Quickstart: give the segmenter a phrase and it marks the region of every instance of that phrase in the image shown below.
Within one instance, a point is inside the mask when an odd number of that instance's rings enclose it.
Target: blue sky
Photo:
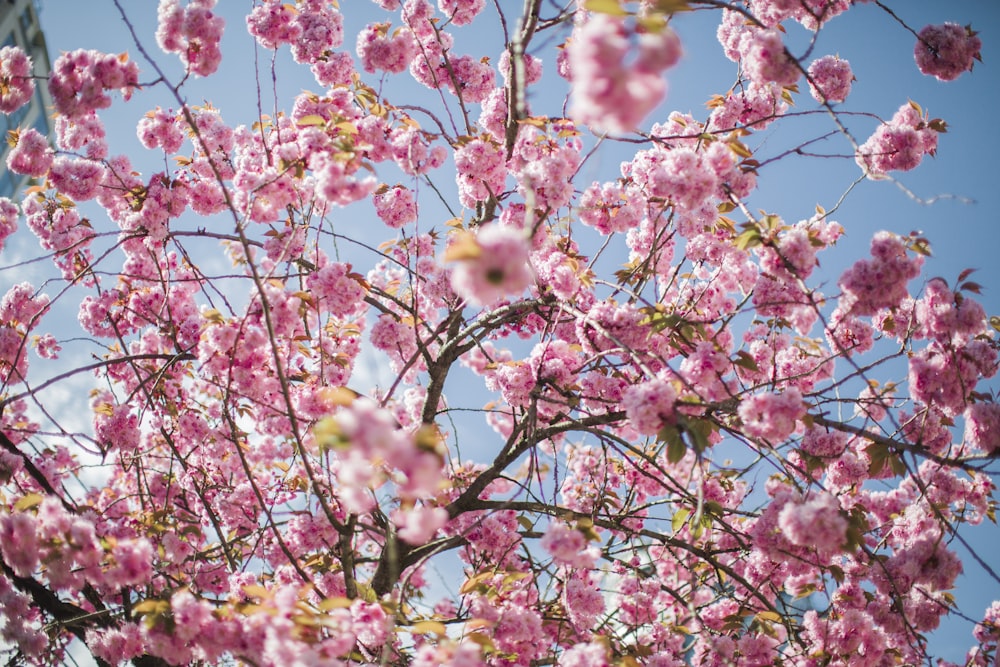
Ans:
[[[971,25],[982,34],[984,63],[948,85],[919,74],[913,61],[914,36],[872,4],[860,5],[829,23],[817,41],[814,56],[835,53],[851,62],[858,80],[843,109],[871,111],[886,119],[910,98],[932,114],[947,121],[950,131],[941,137],[937,158],[925,160],[917,171],[898,175],[900,182],[920,199],[938,199],[931,205],[920,204],[890,182],[863,182],[852,192],[834,217],[846,228],[846,237],[835,249],[821,256],[823,274],[833,293],[838,272],[866,252],[872,233],[885,229],[905,234],[918,229],[929,238],[935,255],[925,265],[925,276],[942,276],[952,284],[964,268],[978,269],[972,278],[984,285],[982,300],[989,314],[1000,314],[1000,186],[997,166],[1000,150],[996,108],[1000,86],[1000,4],[994,0],[908,0],[889,3],[913,29],[948,20]],[[252,3],[222,0],[220,11],[227,20],[223,69],[208,81],[191,80],[183,90],[189,103],[213,102],[230,125],[255,121],[257,89],[251,74],[255,56],[259,61],[264,83],[265,112],[271,112],[268,69],[269,52],[254,49],[241,17]],[[687,56],[669,75],[668,99],[650,122],[675,109],[705,119],[705,101],[730,86],[737,74],[734,64],[725,59],[714,35],[716,12],[696,12],[678,17],[675,23]],[[817,204],[830,209],[859,172],[851,158],[781,160],[761,174],[761,189],[751,200],[751,208],[764,208],[792,222],[811,216]],[[109,0],[43,0],[41,19],[53,61],[61,51],[85,48],[127,53],[139,62],[144,82],[154,78]],[[128,105],[118,104],[101,114],[108,126],[111,153],[129,153],[137,169],[147,174],[169,168],[157,154],[144,150],[134,135],[136,123],[151,107],[176,105],[161,86]],[[830,123],[795,122],[792,135],[782,122],[752,138],[764,157],[792,148],[796,142],[826,132]],[[970,561],[958,592],[959,606],[976,619],[990,600],[1000,598],[1000,584],[986,579]],[[496,58],[504,45],[495,19],[484,18],[480,27],[456,29],[457,51]],[[320,90],[306,69],[289,70],[287,51],[280,55],[279,108],[289,109],[291,98],[302,89]],[[353,36],[366,21],[385,20],[389,15],[365,0],[342,0],[348,36],[345,48],[353,49]],[[437,103],[431,93],[404,75],[385,80],[384,89],[391,102]],[[536,112],[557,115],[563,95],[549,57],[545,84],[530,92]],[[935,642],[949,659],[960,660],[971,641],[969,623],[952,622]],[[155,2],[148,0],[125,3],[145,45],[155,52]],[[611,149],[588,168],[598,180],[614,179],[627,150]],[[847,124],[861,142],[876,128],[874,119],[858,118]],[[814,147],[821,152],[839,155],[850,151],[839,136]],[[172,76],[182,72],[174,56],[158,56]],[[800,47],[805,34],[790,27],[789,44]],[[798,95],[798,109],[816,108],[810,96]],[[974,531],[982,545],[990,546],[985,531]],[[451,178],[443,174],[437,179],[450,188]],[[514,11],[522,3],[500,0]]]

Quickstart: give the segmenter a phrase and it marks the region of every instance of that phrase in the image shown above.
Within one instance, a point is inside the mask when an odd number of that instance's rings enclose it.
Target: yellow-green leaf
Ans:
[[[628,12],[622,8],[618,0],[585,0],[584,5],[584,9],[598,13],[606,14],[616,16],[627,16]]]
[[[425,620],[414,623],[410,628],[410,631],[416,634],[435,634],[441,636],[446,635],[446,625],[438,621],[429,620]]]
[[[38,505],[44,500],[43,494],[33,493],[24,496],[15,504],[13,509],[17,512],[22,512]]]

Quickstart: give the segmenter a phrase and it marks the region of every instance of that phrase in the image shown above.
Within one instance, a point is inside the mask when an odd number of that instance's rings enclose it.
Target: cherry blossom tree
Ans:
[[[987,382],[998,366],[997,324],[977,301],[978,283],[921,276],[930,241],[917,234],[873,233],[869,251],[836,277],[818,271],[820,258],[850,226],[833,200],[804,217],[758,195],[777,160],[816,164],[809,142],[765,162],[760,146],[804,116],[819,122],[856,174],[844,197],[862,180],[896,181],[947,141],[946,125],[913,101],[888,99],[885,118],[850,105],[858,64],[815,48],[819,33],[846,11],[865,11],[914,36],[914,68],[943,81],[969,76],[983,46],[973,29],[952,23],[910,28],[904,9],[844,0],[567,0],[563,1],[375,0],[384,19],[349,35],[344,20],[362,2],[254,0],[243,24],[223,21],[214,0],[160,0],[155,35],[137,31],[132,8],[114,1],[135,42],[133,55],[78,50],[62,53],[43,82],[17,47],[0,48],[0,110],[10,114],[45,84],[55,105],[53,143],[32,128],[12,132],[7,168],[35,180],[16,200],[0,199],[0,236],[7,245],[32,237],[34,262],[2,261],[8,283],[0,307],[0,646],[11,664],[52,664],[87,653],[99,665],[236,664],[261,665],[905,665],[934,664],[933,632],[949,614],[974,623],[966,665],[997,664],[1000,600],[986,610],[957,608],[952,590],[964,566],[998,582],[996,571],[965,539],[964,527],[994,521],[1000,408]],[[702,115],[661,111],[694,13],[711,13],[732,73]],[[187,92],[218,73],[229,31],[249,31],[264,67],[247,69],[259,105],[250,111],[205,105]],[[141,109],[136,135],[163,170],[141,174],[136,156],[113,153],[102,117],[113,104]],[[311,71],[315,87],[285,100],[276,94],[289,52],[292,65]],[[455,36],[473,30],[502,33],[502,53],[466,52]],[[620,170],[593,180],[594,164],[608,150],[629,150]],[[404,104],[387,92],[402,78],[427,88],[419,103]],[[144,102],[156,93],[169,95],[169,107]],[[8,280],[30,269],[37,282]]]

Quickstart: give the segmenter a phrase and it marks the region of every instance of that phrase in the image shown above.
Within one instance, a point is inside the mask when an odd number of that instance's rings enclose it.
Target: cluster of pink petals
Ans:
[[[643,120],[665,97],[667,85],[661,74],[681,58],[680,40],[669,27],[655,33],[633,33],[622,18],[600,13],[591,16],[575,30],[568,49],[572,88],[571,117],[577,122],[602,132],[623,133],[634,131]],[[633,36],[639,41],[638,53],[633,63],[626,63]]]
[[[879,126],[874,134],[857,149],[856,161],[870,178],[876,179],[891,171],[908,171],[918,167],[924,155],[933,155],[936,151],[939,133],[912,103],[902,105],[889,122]]]
[[[738,412],[747,434],[777,444],[789,437],[797,429],[797,423],[806,413],[806,408],[800,391],[793,387],[779,393],[760,393],[744,398],[740,403]]]
[[[914,49],[914,57],[919,70],[924,74],[933,76],[942,81],[952,81],[967,71],[971,71],[975,60],[979,59],[982,45],[980,38],[970,29],[950,22],[938,25],[927,25],[918,33],[918,40]]]
[[[356,51],[365,72],[385,71],[391,73],[399,73],[407,69],[418,51],[411,32],[406,29],[399,29],[389,34],[390,25],[386,23],[368,25],[358,33]]]
[[[848,61],[832,55],[827,55],[813,61],[808,68],[810,94],[819,102],[839,103],[845,101],[850,93],[854,76]]]
[[[532,272],[528,263],[529,245],[524,233],[516,229],[494,223],[478,229],[473,242],[477,250],[470,253],[472,256],[460,260],[451,272],[451,284],[457,294],[471,303],[484,306],[492,305],[505,297],[520,294],[532,282]]]
[[[672,384],[664,379],[654,378],[641,383],[629,386],[625,391],[622,397],[622,404],[631,425],[640,433],[646,435],[656,435],[665,424],[675,421],[675,405],[677,398],[677,393]]]
[[[983,402],[970,405],[965,412],[965,442],[979,449],[991,454],[1000,451],[1000,405],[991,402],[987,403]]]
[[[790,501],[785,504],[778,516],[778,526],[787,539],[793,544],[800,546],[811,547],[823,552],[836,551],[845,544],[848,523],[842,512],[840,504],[836,497],[829,493],[823,492],[813,494],[800,501]]]
[[[217,0],[190,0],[187,6],[182,8],[179,0],[159,0],[158,17],[157,42],[165,52],[178,54],[188,71],[196,75],[204,77],[213,73],[218,69],[222,57],[220,47],[224,26],[224,20],[212,12]]]
[[[16,135],[16,143],[7,156],[7,166],[12,172],[38,178],[45,176],[52,165],[53,159],[53,152],[46,138],[32,127],[20,132]]]
[[[908,296],[907,283],[918,275],[923,262],[919,255],[909,256],[904,239],[887,232],[879,232],[873,239],[871,245],[872,258],[859,260],[842,275],[838,283],[844,293],[840,301],[841,313],[857,315],[873,315],[877,310],[897,306]]]
[[[71,118],[83,117],[95,110],[110,107],[111,100],[106,91],[119,89],[127,98],[138,84],[138,66],[124,57],[81,49],[63,54],[55,61],[49,81],[49,90],[57,112]]]
[[[554,560],[558,563],[573,568],[592,568],[599,555],[599,549],[588,545],[588,539],[581,530],[572,527],[561,521],[552,521],[546,530],[540,542],[541,546],[552,555]]]
[[[390,187],[386,186],[373,193],[372,199],[378,216],[390,228],[400,228],[409,223],[417,220],[417,206],[411,190],[400,185]]]
[[[29,102],[35,90],[35,86],[32,74],[32,61],[19,46],[5,46],[0,49],[0,112],[10,114]]]
[[[483,10],[486,4],[486,0],[439,0],[438,5],[441,11],[446,14],[454,25],[459,26],[466,25],[472,22],[475,17]]]

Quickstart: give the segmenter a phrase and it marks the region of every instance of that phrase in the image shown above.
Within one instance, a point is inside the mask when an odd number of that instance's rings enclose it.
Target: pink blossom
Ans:
[[[20,212],[16,206],[9,198],[3,197],[0,200],[0,250],[2,250],[6,239],[16,231]]]
[[[399,529],[398,533],[399,537],[412,545],[422,545],[432,540],[437,531],[447,523],[449,517],[446,509],[442,507],[430,507],[423,504],[409,509],[397,509],[393,515],[393,520]]]
[[[306,279],[306,285],[316,299],[319,308],[338,317],[349,316],[358,309],[365,295],[365,290],[361,276],[351,273],[351,266],[347,264],[331,262],[310,273]]]
[[[148,583],[153,574],[154,564],[154,549],[148,540],[143,538],[134,540],[130,539],[118,541],[112,548],[112,554],[115,566],[107,572],[107,579],[110,584],[116,586],[135,586]]]
[[[482,11],[486,4],[486,0],[438,0],[438,5],[441,11],[449,17],[454,25],[459,26],[466,25],[472,22],[475,17]]]
[[[455,160],[460,199],[463,206],[474,209],[477,202],[486,201],[492,196],[498,196],[502,193],[506,176],[505,161],[502,148],[490,142],[480,139],[476,139],[460,147],[455,154]]]
[[[890,121],[879,126],[873,135],[858,148],[856,161],[865,171],[869,178],[876,179],[893,170],[904,171],[912,170],[920,164],[924,155],[933,155],[937,149],[938,132],[944,129],[920,114],[918,107],[912,103],[901,106]]]
[[[971,404],[965,411],[965,442],[988,453],[993,453],[1000,450],[1000,404],[980,402]]]
[[[529,247],[523,234],[517,230],[495,224],[482,226],[475,235],[467,237],[461,242],[463,247],[452,252],[452,256],[459,260],[452,272],[451,283],[456,293],[471,303],[483,306],[490,306],[506,296],[520,294],[531,283],[532,273],[528,263]]]
[[[821,552],[837,551],[846,541],[847,520],[842,514],[840,504],[836,497],[826,492],[812,494],[802,501],[792,501],[785,504],[778,516],[778,526],[787,539],[795,545],[814,548]]]
[[[746,42],[742,44],[743,52],[743,65],[751,80],[761,83],[773,83],[783,87],[791,86],[796,83],[801,73],[797,62],[787,54],[779,31],[773,30],[754,31]]]
[[[849,62],[836,56],[828,55],[817,59],[812,62],[808,69],[810,92],[814,99],[820,102],[838,103],[844,101],[849,95],[854,77]]]
[[[160,0],[158,11],[158,28],[156,34],[157,42],[164,51],[178,54],[190,73],[203,77],[208,76],[217,70],[222,58],[220,46],[225,21],[211,11],[217,0],[189,0],[188,5],[182,9],[179,0]]]
[[[293,20],[300,30],[299,34],[291,43],[292,58],[298,63],[313,64],[330,55],[333,49],[340,47],[343,42],[343,15],[331,3],[324,0],[304,0],[297,5],[297,12]]]
[[[590,642],[577,644],[571,647],[564,652],[561,657],[559,663],[561,667],[608,667],[612,664],[609,660],[608,655],[608,648],[603,644],[599,642]]]
[[[0,49],[0,112],[10,114],[29,102],[35,90],[31,60],[19,46],[5,46]]]
[[[34,573],[39,561],[39,547],[35,519],[31,514],[24,512],[0,515],[0,552],[3,556],[5,562],[18,576],[29,577]]]
[[[185,138],[184,129],[176,114],[169,110],[164,110],[159,107],[147,113],[139,122],[137,128],[137,136],[145,147],[149,149],[160,148],[166,153],[171,154],[179,150]]]
[[[838,284],[844,292],[838,309],[845,315],[870,315],[883,308],[896,307],[908,295],[907,282],[919,274],[923,259],[919,256],[909,257],[904,240],[887,232],[879,232],[873,239],[871,245],[872,258],[859,260],[842,275]]]
[[[806,413],[806,408],[799,390],[795,388],[790,388],[781,393],[766,393],[756,394],[743,399],[740,403],[738,413],[743,422],[744,428],[749,435],[767,440],[776,445],[787,438],[795,431],[798,422]]]
[[[541,540],[541,546],[552,555],[557,563],[574,568],[591,568],[599,554],[599,550],[588,545],[588,540],[581,530],[571,527],[560,521],[553,521],[549,525]]]
[[[411,191],[403,186],[398,185],[393,187],[384,186],[374,193],[372,198],[377,214],[382,221],[392,228],[399,228],[417,219],[417,208]]]
[[[980,59],[981,39],[968,27],[964,28],[954,23],[945,23],[938,25],[927,25],[918,33],[918,40],[914,48],[914,57],[920,71],[924,74],[933,76],[942,81],[952,81],[966,71],[971,71],[975,60]]]
[[[354,68],[353,60],[349,53],[340,51],[330,54],[323,59],[319,59],[311,65],[311,70],[318,83],[323,86],[328,87],[349,84]]]
[[[249,33],[266,49],[277,49],[281,44],[291,43],[300,37],[302,30],[302,26],[294,21],[296,10],[294,5],[285,3],[280,0],[264,0],[261,4],[255,5],[246,20]]]
[[[409,30],[399,29],[389,35],[390,24],[386,23],[368,25],[358,33],[356,52],[361,61],[363,69],[368,72],[385,71],[392,73],[398,73],[404,71],[417,54],[417,47]]]
[[[97,109],[107,108],[112,103],[105,90],[120,90],[127,98],[138,83],[138,68],[136,64],[125,59],[91,50],[81,50],[62,54],[55,62],[49,81],[49,89],[57,112],[72,118],[83,116]]]
[[[9,169],[15,173],[28,175],[37,178],[41,178],[47,174],[53,162],[53,153],[46,138],[33,128],[29,128],[17,134],[16,144],[8,154],[6,162]]]
[[[677,393],[672,384],[665,380],[658,378],[652,378],[642,383],[633,385],[626,388],[622,397],[622,404],[631,425],[640,433],[647,435],[656,435],[665,424],[674,422],[675,416],[675,405],[677,398]]]
[[[640,40],[640,55],[632,65],[626,65],[625,59],[629,49],[629,30],[622,18],[596,12],[585,23],[576,28],[568,49],[569,68],[572,73],[573,94],[570,114],[575,121],[601,131],[620,133],[633,131],[642,121],[664,98],[667,86],[662,77],[662,71],[676,63],[680,56],[680,43],[674,32],[668,27],[655,34],[644,34]]]

